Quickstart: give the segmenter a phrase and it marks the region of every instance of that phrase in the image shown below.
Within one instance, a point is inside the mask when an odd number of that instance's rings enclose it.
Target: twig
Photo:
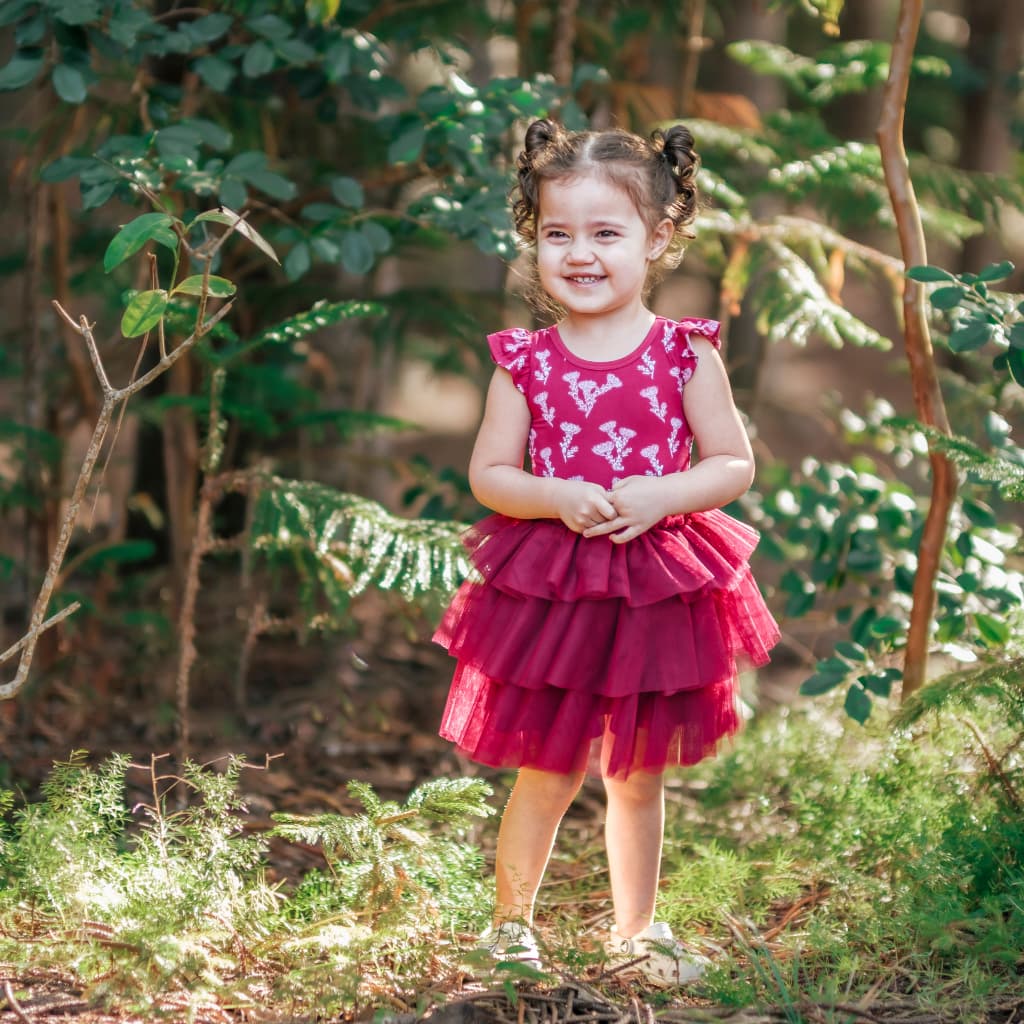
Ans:
[[[19,1021],[23,1024],[33,1024],[32,1020],[24,1011],[15,997],[10,980],[4,979],[4,994],[10,1008]]]
[[[986,743],[978,727],[969,716],[964,715],[964,723],[973,734],[979,745],[991,773],[998,779],[1015,810],[1019,812],[1024,808],[1020,797],[1009,778],[1004,771],[1000,762]]]

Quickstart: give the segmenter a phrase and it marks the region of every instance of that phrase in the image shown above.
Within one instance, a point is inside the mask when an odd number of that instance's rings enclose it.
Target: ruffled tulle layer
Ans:
[[[562,601],[575,601],[596,598],[622,598],[631,606],[642,606],[680,595],[692,599],[710,591],[730,588],[749,571],[748,560],[758,541],[757,532],[718,509],[706,512],[667,518],[627,544],[615,544],[606,537],[588,539],[567,529],[559,520],[519,520],[497,515],[489,516],[466,532],[466,543],[475,565],[485,579],[497,589],[510,594]]]
[[[670,766],[695,764],[715,751],[721,741],[740,727],[734,679],[724,680],[702,690],[690,690],[672,694],[635,694],[628,697],[613,698],[550,687],[543,690],[524,690],[511,683],[498,684],[472,666],[458,665],[439,732],[475,762],[496,767],[528,767],[560,773],[587,771],[613,778],[626,778],[633,771],[659,772]]]
[[[475,760],[494,766],[541,768],[562,773],[588,767],[614,777],[698,761],[738,727],[736,686],[737,666],[764,664],[779,634],[746,562],[757,541],[756,533],[718,510],[667,519],[623,546],[602,538],[585,539],[554,520],[521,521],[493,515],[474,528],[466,541],[481,579],[463,584],[434,636],[459,661],[440,732]]]

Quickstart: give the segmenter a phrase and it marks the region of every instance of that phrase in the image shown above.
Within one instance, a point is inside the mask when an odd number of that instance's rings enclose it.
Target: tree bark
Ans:
[[[877,134],[885,178],[895,216],[905,267],[927,264],[924,232],[903,142],[903,126],[912,57],[921,19],[923,0],[902,0]],[[957,485],[956,471],[950,460],[932,447],[929,456],[932,473],[932,495],[919,548],[903,673],[902,700],[921,687],[926,679],[930,629],[936,601],[935,585]],[[940,386],[925,311],[923,286],[906,278],[903,293],[904,344],[911,377],[916,412],[920,422],[948,435],[950,430]]]

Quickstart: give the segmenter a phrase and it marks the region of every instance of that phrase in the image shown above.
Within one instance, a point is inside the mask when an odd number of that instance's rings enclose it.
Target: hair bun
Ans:
[[[537,150],[542,149],[551,144],[562,132],[560,126],[549,119],[544,118],[532,122],[527,129],[525,137],[525,153],[531,157]]]
[[[678,177],[683,180],[690,178],[696,171],[698,163],[698,158],[694,148],[694,139],[691,132],[685,125],[677,124],[668,129],[661,138],[663,154]]]

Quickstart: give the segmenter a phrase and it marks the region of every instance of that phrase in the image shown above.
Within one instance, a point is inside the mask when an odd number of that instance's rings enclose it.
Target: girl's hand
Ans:
[[[556,500],[557,514],[564,524],[572,531],[590,536],[589,529],[616,517],[617,511],[604,488],[597,484],[581,481],[562,480]]]
[[[617,513],[612,517],[606,517],[606,521],[586,529],[583,535],[588,538],[608,534],[614,543],[624,543],[642,534],[672,511],[669,505],[665,477],[630,476],[615,483],[609,495]]]

